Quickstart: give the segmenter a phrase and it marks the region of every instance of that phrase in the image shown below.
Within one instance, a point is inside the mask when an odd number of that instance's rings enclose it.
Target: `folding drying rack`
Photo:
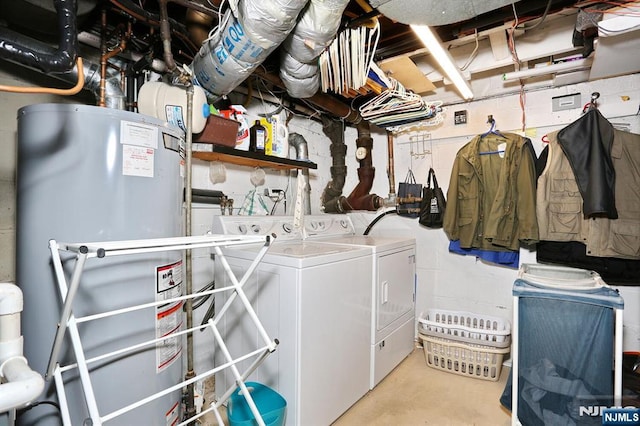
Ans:
[[[54,379],[59,400],[63,425],[72,426],[63,377],[64,372],[77,369],[89,414],[94,426],[98,426],[154,400],[210,376],[226,368],[230,368],[258,424],[262,426],[264,422],[244,382],[249,375],[277,348],[278,340],[270,338],[243,290],[244,285],[255,270],[269,248],[271,241],[270,236],[243,236],[210,235],[204,236],[83,243],[60,243],[53,240],[49,242],[56,278],[63,303],[63,308],[53,344],[46,374],[46,380]],[[233,292],[226,302],[207,324],[172,333],[169,337],[178,337],[199,330],[210,329],[225,358],[225,363],[196,376],[104,415],[100,415],[90,375],[89,365],[100,361],[125,355],[165,340],[167,336],[141,342],[124,348],[87,359],[84,352],[78,324],[139,310],[153,308],[163,304],[181,302],[191,298],[205,296],[224,291]],[[188,294],[170,299],[142,304],[75,318],[72,310],[73,301],[81,284],[82,273],[88,259],[176,250],[187,250],[211,247],[228,275],[232,285],[193,294]],[[233,360],[218,330],[217,324],[237,296],[259,332],[264,345]],[[240,280],[234,274],[225,258],[222,247],[258,243],[264,244]],[[188,424],[212,410],[220,425],[224,424],[218,409],[236,389],[233,385],[226,393],[207,409],[179,424],[179,426]],[[76,363],[60,365],[64,337],[68,330]],[[75,262],[68,284],[60,255],[61,251],[75,254]],[[236,367],[237,362],[255,358],[252,364],[242,373]]]

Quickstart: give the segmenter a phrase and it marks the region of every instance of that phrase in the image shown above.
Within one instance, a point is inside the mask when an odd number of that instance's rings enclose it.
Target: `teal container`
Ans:
[[[282,426],[285,424],[286,412],[286,400],[279,393],[265,385],[254,382],[246,382],[245,385],[250,392],[251,396],[259,411],[266,426]],[[228,400],[227,413],[228,420],[230,426],[254,426],[258,424],[244,396],[238,387]]]

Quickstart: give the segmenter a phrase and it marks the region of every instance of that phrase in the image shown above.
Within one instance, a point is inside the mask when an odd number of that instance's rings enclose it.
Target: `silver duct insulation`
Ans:
[[[195,76],[194,83],[202,87],[211,94],[218,96],[226,95],[234,89],[252,73],[285,39],[294,28],[298,16],[309,0],[241,0],[233,12],[229,9],[225,14],[215,35],[203,44],[191,65]]]
[[[305,138],[301,135],[297,133],[290,133],[288,138],[289,146],[294,148],[296,152],[296,160],[308,160],[308,144]],[[304,214],[311,215],[311,204],[310,197],[311,189],[309,181],[309,170],[305,168],[297,172],[302,173],[304,184],[305,197],[303,197],[305,201],[304,210]]]
[[[317,59],[323,50],[327,48],[334,38],[340,25],[342,14],[349,2],[348,0],[310,0],[299,21],[282,45],[283,49],[281,61],[280,77],[284,83],[290,96],[297,98],[309,98],[317,92],[320,86],[320,79]]]

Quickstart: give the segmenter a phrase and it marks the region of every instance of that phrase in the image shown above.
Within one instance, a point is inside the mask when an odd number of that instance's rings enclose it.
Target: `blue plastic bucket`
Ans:
[[[283,426],[285,422],[286,410],[286,400],[276,391],[262,384],[254,382],[246,382],[245,385],[250,392],[251,396],[261,415],[264,422],[267,426]],[[227,407],[227,415],[230,426],[253,426],[258,424],[244,396],[238,387],[229,399]]]

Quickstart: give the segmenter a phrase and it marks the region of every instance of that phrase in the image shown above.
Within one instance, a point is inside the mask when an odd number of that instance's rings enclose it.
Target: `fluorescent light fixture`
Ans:
[[[563,72],[570,72],[590,68],[593,61],[592,57],[591,58],[577,59],[544,66],[534,67],[534,68],[518,71],[511,72],[503,74],[503,81],[510,81],[529,78],[537,76],[546,75]]]
[[[442,47],[441,43],[435,36],[428,26],[416,25],[411,25],[411,28],[434,57],[448,78],[452,81],[463,98],[467,100],[474,98],[470,87],[457,66],[454,63],[448,52]]]

